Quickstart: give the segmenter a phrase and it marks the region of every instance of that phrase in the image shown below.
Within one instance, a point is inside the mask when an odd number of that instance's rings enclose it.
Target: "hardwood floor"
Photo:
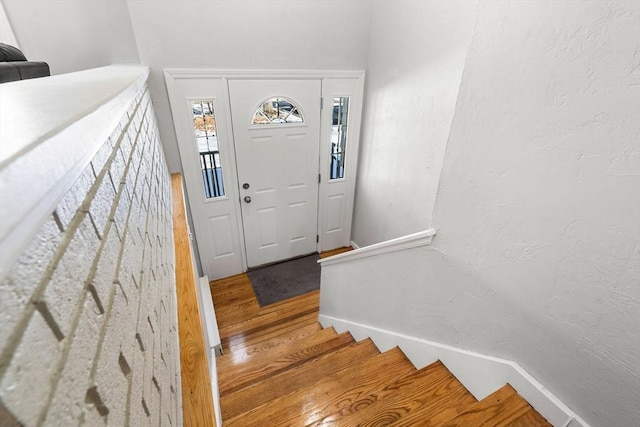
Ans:
[[[192,258],[192,251],[186,219],[186,214],[183,193],[183,185],[182,176],[178,174],[172,174],[171,180],[173,199],[173,231],[175,243],[176,259],[176,292],[178,315],[178,330],[180,346],[180,356],[183,420],[183,425],[187,427],[195,426],[210,427],[216,427],[213,403],[211,397],[212,392],[201,320],[199,313],[193,307],[197,307],[198,301]],[[4,424],[0,418],[0,426]]]
[[[318,322],[319,290],[264,307],[259,307],[247,275],[243,274],[210,283],[224,352],[217,360],[223,422],[225,426],[437,426],[550,426],[509,384],[478,402],[439,360],[418,371],[398,347],[381,353],[369,338],[356,343],[348,332],[339,334],[332,328],[323,329]],[[321,256],[337,254],[351,249],[343,248]]]

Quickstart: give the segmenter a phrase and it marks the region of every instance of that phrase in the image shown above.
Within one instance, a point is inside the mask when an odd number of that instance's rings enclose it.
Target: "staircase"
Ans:
[[[551,425],[507,384],[481,401],[477,401],[439,360],[421,369],[416,369],[398,347],[381,353],[370,339],[356,342],[348,332],[338,333],[332,328],[323,329],[318,321],[319,291],[313,292],[262,308],[258,304],[247,276],[240,275],[210,283],[224,354],[217,359],[219,385],[224,426],[469,426],[547,426]]]

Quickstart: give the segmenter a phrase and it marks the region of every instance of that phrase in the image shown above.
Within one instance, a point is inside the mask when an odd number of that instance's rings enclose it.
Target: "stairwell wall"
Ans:
[[[89,1],[75,0],[2,0],[9,22],[21,49],[29,60],[48,62],[52,75],[68,73],[118,63],[139,63],[140,59],[126,2],[110,0],[93,0]]]
[[[430,225],[447,141],[468,48],[473,32],[477,3],[473,1],[400,1],[380,0],[371,2],[372,18],[364,107],[353,222],[352,240],[360,247],[377,243],[427,229]]]
[[[536,2],[513,5],[507,2],[484,2],[481,6],[476,34],[469,52],[446,156],[433,222],[439,231],[434,243],[457,273],[456,284],[465,284],[459,297],[447,302],[456,332],[451,337],[437,331],[438,323],[429,328],[440,340],[463,342],[472,349],[515,360],[592,425],[634,425],[640,420],[640,319],[640,101],[640,3],[620,1],[604,3]]]
[[[554,2],[486,2],[480,2],[477,25],[466,63],[446,153],[433,221],[438,233],[430,247],[382,259],[357,260],[350,266],[332,265],[323,272],[321,314],[364,324],[517,362],[587,423],[594,425],[636,425],[640,417],[640,317],[640,192],[640,3],[632,2]],[[325,283],[334,291],[327,296]]]
[[[32,241],[0,282],[0,425],[182,425],[179,345],[177,334],[174,257],[169,176],[148,91],[145,87],[132,99],[127,109],[119,112],[119,122],[73,185],[40,227]],[[1,179],[5,192],[11,167],[3,164]],[[66,163],[57,158],[47,158],[39,165],[45,168],[52,163]],[[40,184],[37,179],[22,183],[26,189]],[[117,116],[99,122],[117,122]],[[10,84],[30,85],[32,80]],[[60,107],[69,106],[59,99]],[[48,81],[39,79],[41,87]]]

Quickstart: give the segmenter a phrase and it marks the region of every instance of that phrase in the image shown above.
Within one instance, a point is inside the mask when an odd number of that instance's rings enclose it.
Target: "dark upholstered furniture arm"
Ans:
[[[48,64],[44,62],[38,62],[28,61],[20,50],[12,46],[0,42],[0,83],[4,83],[14,81],[49,76],[50,72]]]

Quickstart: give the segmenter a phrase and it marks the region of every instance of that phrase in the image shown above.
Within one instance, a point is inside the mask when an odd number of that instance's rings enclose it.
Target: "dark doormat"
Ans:
[[[318,254],[311,255],[276,264],[255,269],[248,272],[249,278],[258,300],[260,306],[265,306],[299,295],[315,290],[320,289],[320,265],[316,262],[319,258]]]

